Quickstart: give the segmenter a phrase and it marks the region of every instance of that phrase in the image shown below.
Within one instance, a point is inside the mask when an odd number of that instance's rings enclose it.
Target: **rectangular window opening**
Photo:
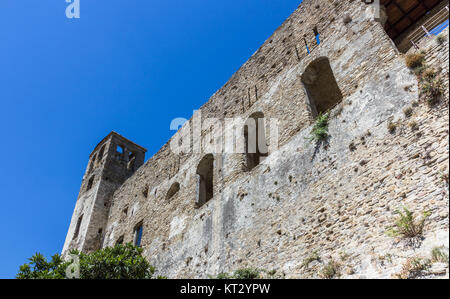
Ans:
[[[82,221],[83,217],[83,215],[81,215],[78,219],[75,230],[74,234],[73,239],[76,239],[78,237]]]
[[[313,29],[314,35],[316,39],[317,44],[320,45],[321,41],[320,40],[320,33],[318,31],[317,27],[316,27]]]
[[[306,39],[304,39],[305,46],[308,54],[310,54],[310,50],[308,45],[306,41]]]
[[[134,245],[138,247],[142,246],[141,245],[142,236],[143,230],[143,224],[141,223],[137,225],[134,232]]]

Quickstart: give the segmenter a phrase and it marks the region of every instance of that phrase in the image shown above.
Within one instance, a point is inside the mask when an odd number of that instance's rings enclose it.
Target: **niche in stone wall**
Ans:
[[[301,78],[302,83],[304,84],[313,117],[317,117],[321,113],[325,113],[333,108],[342,101],[343,97],[335,78],[328,57],[320,57],[309,64]]]
[[[121,235],[117,241],[116,240],[116,245],[122,245],[124,242],[124,235],[122,235],[122,237]]]
[[[74,240],[78,237],[80,230],[81,225],[83,217],[83,215],[82,215],[78,218],[75,230],[73,237],[73,241]]]
[[[176,182],[172,184],[168,191],[166,196],[166,200],[169,200],[177,194],[180,189],[180,184],[177,182]]]
[[[96,157],[96,155],[94,155],[91,160],[89,164],[89,165],[88,173],[91,173],[93,171],[95,163]]]
[[[213,198],[213,182],[214,158],[212,154],[206,154],[202,159],[198,165],[196,173],[196,206],[199,207],[203,205],[211,199]]]
[[[264,114],[261,112],[256,112],[249,117],[246,122],[244,128],[245,147],[246,163],[246,167],[247,171],[250,171],[260,164],[268,155],[268,150],[265,131],[264,118]]]
[[[134,153],[133,152],[129,152],[128,157],[127,169],[130,170],[134,170],[136,161],[136,157]]]
[[[94,175],[89,179],[86,189],[86,191],[89,191],[93,186],[94,181],[95,177]]]

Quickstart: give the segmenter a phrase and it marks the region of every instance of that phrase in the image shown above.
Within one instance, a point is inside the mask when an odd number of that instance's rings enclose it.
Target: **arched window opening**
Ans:
[[[176,182],[172,184],[172,185],[169,189],[166,196],[166,200],[169,200],[177,194],[180,189],[180,184],[177,182]]]
[[[100,162],[103,157],[105,149],[105,145],[103,145],[100,150],[99,152],[98,159]]]
[[[262,112],[258,112],[251,115],[246,122],[244,128],[245,147],[246,163],[246,167],[248,171],[250,171],[260,164],[268,155],[268,149],[266,136],[265,131],[264,115]]]
[[[118,145],[117,146],[116,151],[118,152],[116,153],[123,154],[124,150],[122,146]]]
[[[197,184],[196,185],[196,206],[199,207],[203,205],[211,199],[213,198],[213,182],[214,162],[214,158],[212,154],[207,154],[209,155],[204,156],[198,165],[196,173]]]
[[[330,65],[329,59],[325,57],[321,57],[312,62],[306,69],[301,78],[302,81],[305,87],[309,102],[310,107],[314,118],[321,114],[325,113],[333,108],[342,101],[343,97],[336,80]]]
[[[116,157],[119,161],[124,159],[124,147],[120,145],[117,145],[116,148]]]

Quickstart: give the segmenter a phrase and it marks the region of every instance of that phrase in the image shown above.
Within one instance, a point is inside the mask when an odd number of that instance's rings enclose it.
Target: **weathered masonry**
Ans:
[[[63,249],[64,253],[73,248],[88,251],[129,242],[143,247],[145,256],[162,274],[172,278],[202,278],[247,267],[264,269],[283,277],[318,277],[322,267],[331,261],[339,261],[341,277],[394,277],[411,258],[428,258],[433,248],[448,248],[448,28],[442,33],[439,43],[424,31],[418,39],[417,29],[432,31],[441,22],[449,1],[419,0],[381,0],[382,8],[366,3],[375,1],[305,0],[291,16],[201,109],[201,118],[241,119],[255,126],[246,126],[243,133],[245,153],[173,153],[168,143],[144,164],[145,149],[113,132],[100,142],[91,154]],[[400,207],[407,207],[418,214],[427,209],[432,215],[427,221],[423,238],[413,250],[385,233]],[[432,108],[425,105],[421,83],[405,63],[404,54],[424,51],[426,63],[442,80],[443,94],[439,105]],[[318,115],[329,112],[328,140],[320,145],[307,141]],[[266,147],[275,136],[266,119],[278,119],[278,150],[271,150]],[[448,266],[433,263],[430,276],[448,275]],[[209,128],[202,128],[202,143],[208,143],[214,124]],[[192,118],[171,140],[175,140],[187,129],[192,130]],[[308,266],[303,263],[314,252],[321,257]],[[258,131],[256,146],[251,141],[254,131]]]
[[[128,140],[113,131],[99,143],[90,156],[87,170],[83,179],[77,202],[63,251],[74,248],[84,251],[91,251],[99,248],[103,245],[104,231],[107,224],[110,205],[113,193],[144,163],[146,149]]]

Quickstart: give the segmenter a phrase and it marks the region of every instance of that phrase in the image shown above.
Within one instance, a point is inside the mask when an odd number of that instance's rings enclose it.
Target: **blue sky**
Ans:
[[[18,268],[29,257],[38,251],[48,256],[61,251],[89,155],[95,145],[113,129],[148,149],[147,160],[174,134],[169,129],[170,121],[177,117],[189,118],[195,110],[208,100],[300,4],[301,0],[237,0],[223,1],[199,0],[81,0],[81,18],[68,20],[65,15],[65,0],[0,0],[0,166],[1,207],[0,214],[0,278],[14,278]]]

